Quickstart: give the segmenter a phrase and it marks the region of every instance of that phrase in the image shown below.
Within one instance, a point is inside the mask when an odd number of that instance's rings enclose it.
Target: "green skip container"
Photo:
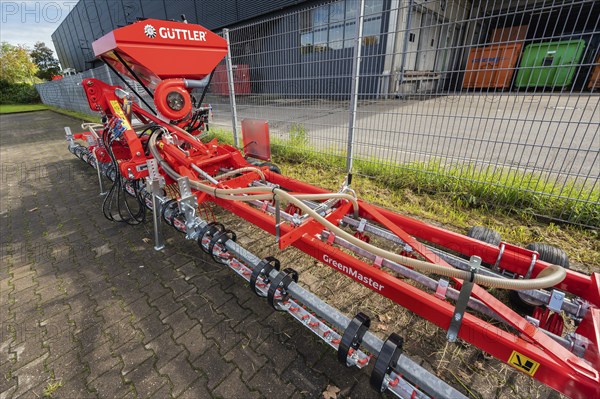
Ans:
[[[520,66],[515,81],[515,87],[520,88],[551,87],[561,88],[572,84],[577,65],[580,61],[584,51],[585,45],[585,40],[571,40],[567,41],[562,41],[531,44],[525,47],[521,60]]]

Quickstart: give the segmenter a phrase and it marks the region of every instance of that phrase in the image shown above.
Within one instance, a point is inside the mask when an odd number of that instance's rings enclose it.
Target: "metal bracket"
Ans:
[[[505,243],[501,243],[500,246],[499,253],[493,268],[495,269],[493,270],[499,270],[500,268],[499,266],[506,247]]]
[[[445,300],[447,292],[449,285],[449,281],[445,279],[440,279],[438,282],[435,293],[434,295],[438,298],[444,300]]]
[[[359,224],[357,228],[357,231],[361,233],[364,232],[365,228],[365,227],[367,224],[367,220],[363,218],[361,218]]]
[[[481,258],[477,256],[473,256],[470,258],[471,278],[463,280],[462,288],[461,288],[458,299],[456,303],[455,309],[447,334],[447,338],[449,342],[455,342],[457,339],[464,315],[474,284],[474,278],[481,264]]]
[[[275,204],[275,216],[276,222],[275,224],[276,236],[275,238],[277,243],[279,243],[281,235],[280,229],[281,221],[281,212],[280,201],[279,197],[276,195],[274,196]]]
[[[535,251],[532,255],[532,260],[531,262],[528,270],[524,277],[524,279],[528,279],[531,277],[533,270],[534,267],[538,258],[538,253],[536,252]]]
[[[561,291],[556,290],[552,290],[550,301],[547,307],[551,310],[557,313],[561,313],[563,303],[565,298],[565,293]]]
[[[179,210],[184,214],[186,222],[186,239],[194,239],[196,234],[195,228],[197,227],[196,212],[198,205],[196,196],[192,193],[188,176],[185,176],[178,179],[177,180],[181,196],[181,198],[178,202]]]

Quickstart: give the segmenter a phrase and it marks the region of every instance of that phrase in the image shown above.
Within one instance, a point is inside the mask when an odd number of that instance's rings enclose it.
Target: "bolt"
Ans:
[[[462,317],[462,315],[460,314],[455,314],[455,316],[454,317],[456,321],[460,321]]]
[[[139,152],[136,152],[136,156],[141,156],[141,152],[137,151]]]

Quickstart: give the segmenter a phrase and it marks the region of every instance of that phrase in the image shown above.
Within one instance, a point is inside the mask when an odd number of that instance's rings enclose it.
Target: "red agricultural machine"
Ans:
[[[236,147],[205,139],[208,110],[190,94],[193,88],[206,90],[203,80],[228,53],[226,40],[198,25],[170,21],[144,20],[115,30],[93,43],[94,52],[116,72],[136,80],[153,99],[145,111],[139,104],[132,87],[130,92],[95,79],[84,79],[82,83],[91,109],[102,114],[102,125],[86,125],[87,132],[73,134],[66,128],[70,151],[97,170],[99,181],[108,178],[113,184],[105,195],[102,210],[109,220],[134,224],[145,222],[145,212],[152,211],[156,250],[162,249],[162,224],[173,226],[223,265],[247,281],[255,294],[266,299],[275,310],[288,313],[335,350],[339,361],[349,367],[362,368],[373,362],[370,381],[374,388],[404,398],[464,398],[462,394],[424,369],[402,352],[403,338],[393,332],[385,341],[369,331],[370,318],[362,313],[348,317],[304,288],[296,270],[282,267],[276,257],[259,258],[236,242],[236,234],[217,221],[203,220],[201,211],[208,202],[221,207],[274,235],[281,249],[292,245],[319,261],[447,331],[447,341],[464,340],[539,381],[572,398],[600,398],[600,274],[585,275],[549,262],[560,263],[556,253],[543,246],[532,250],[489,239],[491,234],[484,231],[478,239],[454,233],[361,201],[351,187],[351,174],[338,192],[330,192],[280,174],[274,165],[249,157]],[[511,297],[534,310],[532,315],[524,316],[491,295],[487,288],[511,290]],[[566,317],[574,322],[570,332],[563,331]],[[86,146],[74,140],[86,140]]]

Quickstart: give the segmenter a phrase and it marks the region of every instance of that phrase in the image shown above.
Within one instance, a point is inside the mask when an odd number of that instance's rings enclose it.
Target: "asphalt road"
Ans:
[[[516,93],[491,93],[487,95],[442,96],[422,101],[398,99],[359,102],[353,152],[356,157],[374,158],[385,164],[392,164],[436,160],[445,164],[502,167],[509,170],[541,172],[562,180],[569,178],[588,185],[599,184],[600,164],[600,96],[596,94],[570,96],[564,95]],[[237,97],[239,122],[245,118],[267,119],[273,136],[287,137],[293,124],[302,124],[312,144],[320,151],[345,156],[348,136],[348,102],[337,102],[318,99],[295,100],[273,100],[257,97]],[[231,116],[227,97],[208,96],[207,101],[213,105],[216,124],[231,129]]]

